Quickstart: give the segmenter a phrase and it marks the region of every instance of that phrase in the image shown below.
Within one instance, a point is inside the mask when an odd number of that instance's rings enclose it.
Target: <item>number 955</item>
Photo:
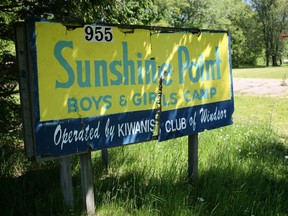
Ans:
[[[85,25],[84,28],[84,37],[86,41],[93,42],[112,42],[113,40],[113,32],[111,27],[100,26],[90,25]]]

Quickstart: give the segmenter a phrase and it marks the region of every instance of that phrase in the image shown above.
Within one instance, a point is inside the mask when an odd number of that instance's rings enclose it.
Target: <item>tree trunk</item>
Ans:
[[[277,56],[276,55],[272,55],[272,66],[277,66]]]
[[[268,50],[267,49],[266,47],[266,65],[268,68],[269,64],[269,57],[270,55]]]
[[[265,33],[265,50],[266,60],[266,64],[267,68],[269,66],[270,54],[269,38],[269,33],[268,35],[267,31],[265,31],[266,35]]]

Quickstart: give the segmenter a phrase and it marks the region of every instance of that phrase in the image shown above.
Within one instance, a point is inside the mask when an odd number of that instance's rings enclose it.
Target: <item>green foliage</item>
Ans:
[[[166,0],[161,2],[162,10],[166,11],[168,12],[163,14],[162,23],[166,23],[171,26],[178,27],[195,27],[207,29],[224,30],[228,30],[231,35],[232,55],[232,59],[233,67],[238,67],[241,65],[255,65],[257,58],[262,54],[263,45],[258,42],[262,40],[262,35],[259,33],[258,24],[255,20],[255,14],[247,4],[241,0],[211,0],[197,1],[193,0],[177,1]]]
[[[260,27],[263,38],[262,42],[265,46],[265,50],[266,66],[269,66],[270,62],[270,58],[272,58],[272,65],[277,67],[278,61],[282,56],[285,49],[285,45],[281,37],[281,30],[288,28],[287,22],[288,18],[288,11],[287,0],[251,0],[251,6],[255,11],[257,16],[256,17]]]
[[[16,61],[14,47],[12,39],[14,38],[13,25],[13,17],[6,12],[11,10],[9,7],[0,10],[0,46],[0,111],[1,109],[0,116],[0,137],[9,132],[13,134],[12,132],[20,128],[20,110],[18,98],[16,95],[18,92],[18,76],[16,66]],[[12,0],[11,4],[15,4]],[[0,9],[3,7],[0,4]]]
[[[162,10],[166,12],[163,15],[163,19],[165,19],[169,26],[178,27],[195,27],[199,28],[202,26],[204,19],[205,15],[205,11],[208,7],[208,2],[206,1],[188,0],[180,1],[182,0],[173,1],[175,0],[166,0],[158,3],[162,5]]]
[[[120,24],[130,24],[147,25],[151,25],[151,24],[156,22],[160,19],[159,16],[160,11],[158,11],[158,7],[153,4],[153,1],[149,0],[137,1],[128,0],[126,1],[119,1],[117,2],[118,6],[113,9],[113,11],[109,17],[104,21]]]
[[[231,35],[232,59],[233,67],[238,67],[241,65],[255,65],[258,57],[262,51],[262,44],[258,42],[261,37],[257,29],[257,24],[254,18],[254,14],[251,10],[248,5],[241,0],[222,0],[220,1],[212,0],[210,7],[211,7],[210,12],[211,16],[205,27],[207,28],[228,30]]]

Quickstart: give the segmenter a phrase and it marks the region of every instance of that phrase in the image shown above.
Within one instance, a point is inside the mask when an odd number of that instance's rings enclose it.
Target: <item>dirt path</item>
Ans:
[[[283,97],[288,98],[288,86],[281,86],[281,84],[282,80],[270,79],[263,79],[239,78],[235,78],[233,79],[234,91],[235,95],[251,95],[268,96],[272,96]],[[288,80],[287,83],[288,85]]]

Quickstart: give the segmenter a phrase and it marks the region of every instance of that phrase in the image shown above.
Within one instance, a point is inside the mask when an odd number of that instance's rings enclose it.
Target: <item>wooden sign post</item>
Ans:
[[[80,160],[81,180],[82,188],[83,204],[84,208],[89,216],[94,216],[95,214],[95,208],[94,195],[93,178],[92,165],[91,156],[91,152],[87,152],[89,153],[81,154],[80,156]]]
[[[64,203],[68,208],[72,208],[73,204],[73,186],[72,181],[71,162],[71,157],[67,156],[69,157],[61,158],[60,161],[60,174],[61,190],[64,201]]]
[[[106,170],[107,172],[109,163],[109,158],[108,149],[103,149],[102,152],[102,165],[105,171]]]
[[[189,183],[194,185],[197,183],[198,173],[198,132],[197,134],[189,135],[188,138],[188,173]]]

